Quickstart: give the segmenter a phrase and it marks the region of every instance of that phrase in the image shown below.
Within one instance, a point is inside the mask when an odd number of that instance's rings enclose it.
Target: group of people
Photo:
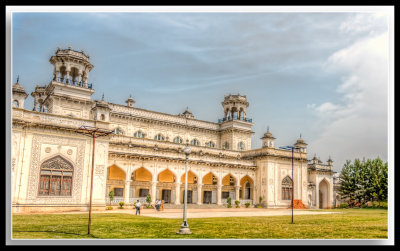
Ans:
[[[155,207],[157,211],[163,210],[164,209],[163,207],[164,201],[160,200],[156,200]],[[136,215],[140,214],[141,204],[139,200],[137,200],[137,202],[135,204],[136,211]]]

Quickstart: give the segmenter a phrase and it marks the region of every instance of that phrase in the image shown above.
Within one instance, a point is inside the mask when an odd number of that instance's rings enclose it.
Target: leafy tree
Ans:
[[[346,161],[339,177],[340,179],[340,186],[338,190],[339,194],[344,198],[346,198],[350,201],[355,201],[359,203],[364,204],[369,201],[387,201],[387,176],[388,164],[384,162],[379,158],[373,160],[361,161],[356,158],[352,164],[349,160]]]
[[[149,205],[150,205],[152,201],[151,196],[150,194],[147,194],[146,201],[148,204]]]

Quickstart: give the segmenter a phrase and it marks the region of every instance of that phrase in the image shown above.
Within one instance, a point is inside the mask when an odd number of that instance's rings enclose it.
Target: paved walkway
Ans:
[[[247,209],[243,208],[239,209],[227,208],[225,209],[188,209],[187,214],[187,218],[201,218],[224,217],[240,217],[263,216],[272,216],[291,215],[292,211],[289,209]],[[154,209],[141,209],[141,216],[153,217],[166,218],[178,218],[178,219],[183,217],[183,209],[166,209],[162,211],[157,211]],[[332,214],[337,212],[331,212],[315,210],[305,210],[295,209],[293,212],[294,215],[301,215],[324,214]],[[122,213],[135,214],[135,209],[113,209],[115,210],[101,211],[92,211],[95,213]]]

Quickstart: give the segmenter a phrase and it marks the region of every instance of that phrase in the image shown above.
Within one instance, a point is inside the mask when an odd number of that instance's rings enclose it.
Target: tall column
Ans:
[[[180,190],[181,183],[177,182],[176,184],[175,201],[175,205],[179,205],[181,204],[180,201],[180,196],[181,198],[180,194],[181,188]]]
[[[200,205],[202,204],[202,187],[203,185],[199,183],[197,186],[197,204]]]
[[[156,191],[157,181],[152,181],[151,191],[151,195],[152,201],[155,201],[156,199]]]
[[[66,71],[66,83],[67,83],[71,82],[69,80],[70,74],[69,76],[70,72],[71,71]]]
[[[129,203],[129,199],[130,185],[131,181],[130,180],[126,180],[125,182],[124,195],[124,203],[127,204]]]
[[[217,187],[217,205],[222,205],[221,195],[222,191],[222,184],[218,184]]]
[[[235,186],[235,200],[240,200],[239,195],[240,186]]]

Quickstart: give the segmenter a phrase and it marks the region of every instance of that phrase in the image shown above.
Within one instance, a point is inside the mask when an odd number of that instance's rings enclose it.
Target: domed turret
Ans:
[[[230,94],[230,95],[224,97],[224,102],[223,100],[222,105],[224,109],[224,116],[223,121],[228,120],[232,120],[234,119],[247,121],[246,118],[246,110],[249,105],[249,103],[248,103],[245,95],[243,96],[239,94],[235,95]]]
[[[189,111],[188,106],[185,111],[181,114],[178,115],[186,118],[194,118],[194,115]]]
[[[13,101],[12,103],[13,107],[20,108],[24,108],[24,101],[27,97],[28,95],[25,90],[19,83],[19,76],[17,77],[17,81],[12,87],[12,95]]]
[[[126,101],[126,102],[129,107],[133,107],[133,106],[135,102],[131,95],[130,96]]]
[[[262,139],[262,145],[263,149],[265,147],[274,147],[274,139],[275,139],[272,134],[269,130],[269,127],[268,127],[266,132],[261,139]]]
[[[301,135],[300,133],[300,138],[298,139],[294,145],[297,148],[299,148],[299,151],[302,152],[306,152],[306,147],[307,145],[304,140],[301,136]]]

